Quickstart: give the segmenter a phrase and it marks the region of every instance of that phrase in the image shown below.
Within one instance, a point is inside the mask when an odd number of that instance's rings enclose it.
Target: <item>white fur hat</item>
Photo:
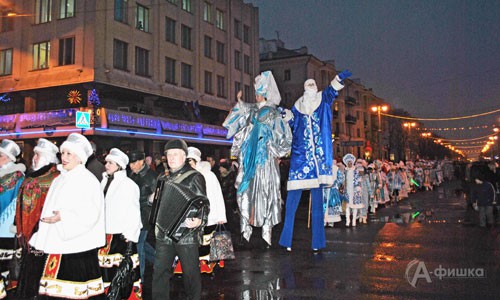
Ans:
[[[0,145],[0,152],[1,152],[7,156],[10,160],[14,162],[16,161],[16,157],[20,154],[21,151],[19,146],[13,141],[8,139],[3,139]]]
[[[129,162],[129,159],[127,155],[117,148],[112,148],[109,153],[105,158],[106,161],[110,161],[114,162],[118,165],[123,169],[127,169],[126,168]]]
[[[55,144],[48,140],[43,138],[40,138],[37,143],[37,144],[32,151],[37,152],[41,155],[45,157],[46,161],[50,163],[58,163],[57,153],[60,152],[58,148]]]
[[[87,161],[88,157],[93,153],[91,144],[86,137],[78,133],[71,133],[66,140],[60,147],[61,153],[63,149],[67,149],[71,151],[78,156],[84,165]]]
[[[188,147],[188,151],[187,158],[191,158],[195,160],[197,163],[201,161],[201,152],[198,148],[194,147]]]

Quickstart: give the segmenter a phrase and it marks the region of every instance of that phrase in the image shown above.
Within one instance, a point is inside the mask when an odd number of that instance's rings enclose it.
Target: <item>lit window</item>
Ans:
[[[207,22],[212,23],[212,5],[210,3],[206,2],[205,1],[204,6],[203,20]]]
[[[36,70],[41,69],[45,69],[49,67],[50,49],[50,42],[41,42],[43,43],[38,43],[33,45],[33,69]]]
[[[186,11],[188,12],[192,12],[192,5],[191,0],[182,0],[182,4],[181,8]]]
[[[136,17],[136,27],[137,29],[145,32],[149,32],[149,10],[147,7],[137,4]]]
[[[3,75],[11,75],[12,73],[12,49],[6,49],[4,50],[0,50],[0,76]]]
[[[222,30],[224,30],[224,12],[221,12],[223,11],[217,9],[216,12],[216,27]]]
[[[73,17],[75,12],[75,0],[60,0],[60,11],[59,18],[61,19]]]
[[[35,0],[35,24],[45,23],[51,21],[51,0]]]

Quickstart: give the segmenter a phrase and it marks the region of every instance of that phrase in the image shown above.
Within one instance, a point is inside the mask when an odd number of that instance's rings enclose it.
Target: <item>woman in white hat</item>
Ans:
[[[201,151],[195,147],[188,147],[188,151],[187,160],[191,166],[198,171],[204,176],[206,184],[206,191],[210,204],[210,211],[209,211],[207,224],[204,229],[203,243],[200,247],[200,271],[203,273],[212,273],[212,272],[217,262],[209,262],[210,254],[210,240],[216,229],[217,224],[223,224],[227,223],[225,205],[221,187],[216,175],[211,170],[211,164],[207,161],[201,161]],[[224,266],[224,262],[220,260],[219,264],[222,268]]]
[[[11,257],[14,246],[14,240],[15,230],[12,230],[15,215],[17,194],[24,179],[24,174],[26,167],[22,164],[16,164],[16,158],[21,151],[18,145],[13,140],[3,139],[0,144],[0,257]],[[10,260],[4,259],[0,261],[0,273],[7,272]],[[2,276],[0,276],[0,299],[6,297],[5,284]]]
[[[104,202],[104,197],[99,183],[95,176],[84,167],[88,157],[86,149],[90,143],[82,134],[72,133],[60,147],[62,164],[58,167],[62,173],[51,184],[42,212],[38,230],[30,240],[30,245],[44,252],[47,258],[40,282],[39,294],[48,297],[73,299],[100,298],[104,297],[104,291],[102,278],[98,260],[98,251],[105,243]]]
[[[18,196],[15,221],[17,234],[22,246],[26,251],[29,246],[27,243],[33,234],[37,229],[44,203],[50,186],[53,181],[60,173],[56,166],[58,162],[57,154],[59,151],[58,147],[46,139],[40,138],[37,143],[34,149],[34,154],[31,171],[27,175],[21,186]],[[39,282],[42,274],[45,261],[43,255],[34,249],[30,249],[31,255],[25,256],[15,296],[21,298],[28,298],[38,296]]]
[[[345,171],[345,195],[348,200],[346,204],[346,227],[351,226],[351,211],[352,213],[352,226],[356,226],[357,219],[358,215],[358,210],[364,207],[362,200],[362,195],[361,180],[360,175],[355,166],[354,163],[356,159],[350,152],[343,157],[343,161],[346,166]]]
[[[139,200],[140,194],[139,188],[133,180],[127,177],[126,168],[129,162],[128,156],[117,148],[112,148],[106,158],[105,170],[101,184],[105,198],[106,246],[99,250],[99,261],[103,275],[104,287],[109,287],[120,263],[124,258],[128,247],[131,251],[130,258],[136,271],[134,281],[134,285],[130,299],[141,299],[141,285],[139,267],[139,258],[137,252],[137,244],[142,226]]]

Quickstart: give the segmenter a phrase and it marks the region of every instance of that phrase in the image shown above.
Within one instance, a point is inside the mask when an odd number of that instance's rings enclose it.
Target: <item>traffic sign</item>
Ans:
[[[78,128],[89,129],[90,127],[90,113],[88,112],[77,111],[76,114],[75,126]]]

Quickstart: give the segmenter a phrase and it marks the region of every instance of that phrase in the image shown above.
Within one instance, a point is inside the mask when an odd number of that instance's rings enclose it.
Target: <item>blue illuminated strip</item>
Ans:
[[[179,135],[167,134],[163,134],[143,132],[128,130],[110,129],[98,128],[94,128],[95,131],[118,133],[133,135],[139,135],[155,137],[171,139],[185,139],[194,141],[207,142],[218,143],[230,145],[232,144],[232,140],[227,140],[207,138],[193,137]],[[85,132],[85,129],[74,128],[76,129],[45,130],[34,131],[24,132],[18,132],[0,133],[0,137],[19,136],[39,134],[47,134],[65,132]]]
[[[95,128],[95,131],[110,132],[119,133],[123,133],[131,135],[142,135],[146,136],[159,137],[173,139],[187,139],[195,141],[206,142],[214,142],[226,144],[231,145],[232,143],[232,139],[230,140],[215,139],[209,138],[192,137],[179,135],[167,134],[163,134],[144,132],[135,131],[127,130],[113,129]]]
[[[17,136],[29,135],[38,134],[46,134],[62,132],[81,132],[82,130],[83,129],[76,128],[74,129],[70,129],[50,130],[31,131],[27,132],[16,132],[2,133],[1,132],[0,137]]]

